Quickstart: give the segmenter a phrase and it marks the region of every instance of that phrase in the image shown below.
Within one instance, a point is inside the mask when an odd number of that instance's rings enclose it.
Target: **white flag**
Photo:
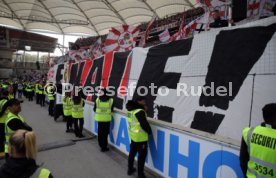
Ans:
[[[161,42],[165,42],[169,41],[170,37],[170,34],[167,28],[166,30],[165,30],[161,33],[158,35]]]

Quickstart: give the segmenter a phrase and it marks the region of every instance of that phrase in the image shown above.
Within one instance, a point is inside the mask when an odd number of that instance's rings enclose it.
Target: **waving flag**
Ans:
[[[158,35],[159,36],[159,40],[162,42],[166,42],[169,41],[170,37],[170,34],[167,28],[166,30]]]
[[[229,8],[231,7],[231,3],[233,3],[229,0],[197,0],[197,3],[199,3],[204,6],[208,6],[207,7],[210,12],[212,12],[215,10],[219,10],[220,17],[223,19],[229,19],[228,14],[229,16]],[[209,14],[211,17],[211,13]]]
[[[102,47],[102,42],[101,38],[98,38],[98,39],[91,48],[90,55],[92,59],[98,58],[99,57],[104,54]]]
[[[130,26],[126,25],[121,25],[123,26],[112,28],[105,41],[105,45],[104,50],[105,53],[112,51],[116,51],[123,52],[128,51],[135,47],[135,46],[139,32],[139,28],[137,27]]]
[[[68,54],[70,58],[70,59],[75,60],[76,58],[76,56],[78,52],[77,50],[70,50],[68,53]]]
[[[251,17],[258,16],[259,18],[260,14],[261,8],[260,10],[261,4],[261,0],[248,0],[247,11],[247,17]]]
[[[153,25],[157,17],[155,16],[153,16],[153,17],[149,23],[148,24],[145,32],[143,36],[141,36],[141,38],[139,42],[139,45],[137,46],[141,47],[145,47],[147,38],[148,38],[149,34],[153,27]]]
[[[173,35],[170,39],[170,41],[173,41],[183,39],[185,36],[185,29],[184,31],[185,22],[184,15],[182,16],[181,25],[179,27],[178,32]]]

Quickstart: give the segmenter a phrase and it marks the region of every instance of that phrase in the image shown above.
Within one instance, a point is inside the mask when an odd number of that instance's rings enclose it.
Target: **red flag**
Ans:
[[[94,59],[99,57],[104,54],[102,47],[103,47],[102,41],[101,38],[98,38],[96,42],[95,41],[94,45],[91,46],[90,53],[91,59]]]
[[[170,41],[173,41],[181,39],[185,37],[185,30],[184,29],[185,23],[184,14],[182,17],[181,26],[180,24],[178,32],[171,36]]]
[[[147,38],[148,38],[149,34],[153,27],[153,25],[157,17],[155,16],[153,16],[153,17],[149,23],[148,24],[145,32],[143,36],[142,35],[138,46],[141,47],[145,47]]]

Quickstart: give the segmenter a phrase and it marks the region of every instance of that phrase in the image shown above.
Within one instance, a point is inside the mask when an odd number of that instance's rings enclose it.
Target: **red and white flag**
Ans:
[[[159,40],[162,42],[168,42],[170,38],[170,34],[167,28],[166,30],[165,30],[161,33],[157,36],[159,36]]]
[[[103,55],[104,53],[102,47],[102,42],[101,38],[98,38],[96,42],[91,46],[90,53],[91,59],[94,59],[99,57]]]
[[[148,24],[145,32],[143,36],[142,34],[140,41],[139,40],[139,45],[137,46],[141,47],[145,47],[146,43],[146,39],[147,40],[151,30],[152,30],[154,23],[157,17],[154,15],[150,22]]]
[[[209,28],[209,14],[210,14],[208,10],[207,12],[205,12],[202,16],[191,22],[183,29],[185,29],[185,33],[187,34],[191,33],[190,32],[191,29],[193,33],[193,35],[201,33],[203,31],[204,31]]]
[[[79,49],[77,53],[77,55],[81,58],[79,59],[85,60],[83,59],[87,58],[87,51],[84,49]]]
[[[111,51],[117,51],[121,52],[128,51],[134,48],[136,43],[139,32],[139,28],[137,27],[125,25],[123,25],[121,26],[112,28],[109,33],[105,41],[105,46],[103,49],[105,53],[107,53]]]
[[[70,50],[68,53],[68,54],[70,58],[70,59],[75,60],[76,58],[76,56],[78,52],[77,50]]]
[[[258,17],[260,16],[261,8],[261,0],[248,0],[247,11],[247,17],[252,17],[256,16]]]
[[[197,0],[197,3],[199,3],[203,6],[207,7],[209,12],[213,12],[215,10],[219,10],[219,14],[222,19],[229,19],[228,14],[229,16],[229,8],[231,7],[231,3],[233,3],[229,0]],[[212,13],[210,13],[209,16],[212,16]]]
[[[185,23],[184,14],[182,17],[181,23],[179,27],[177,34],[176,32],[172,37],[171,35],[170,41],[173,41],[183,39],[185,36],[185,30],[184,29]]]

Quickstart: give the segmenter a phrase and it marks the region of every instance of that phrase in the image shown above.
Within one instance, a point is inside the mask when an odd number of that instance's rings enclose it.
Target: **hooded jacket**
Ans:
[[[3,178],[30,178],[31,175],[35,172],[38,167],[36,164],[35,160],[31,159],[23,158],[8,158],[6,162],[0,169],[0,177]]]
[[[137,113],[135,115],[140,124],[140,125],[144,131],[146,131],[149,136],[152,132],[151,128],[147,120],[145,111],[144,111],[144,107],[133,101],[129,101],[126,106],[126,108],[128,111],[132,111],[138,109],[142,109],[143,111],[140,111]]]

